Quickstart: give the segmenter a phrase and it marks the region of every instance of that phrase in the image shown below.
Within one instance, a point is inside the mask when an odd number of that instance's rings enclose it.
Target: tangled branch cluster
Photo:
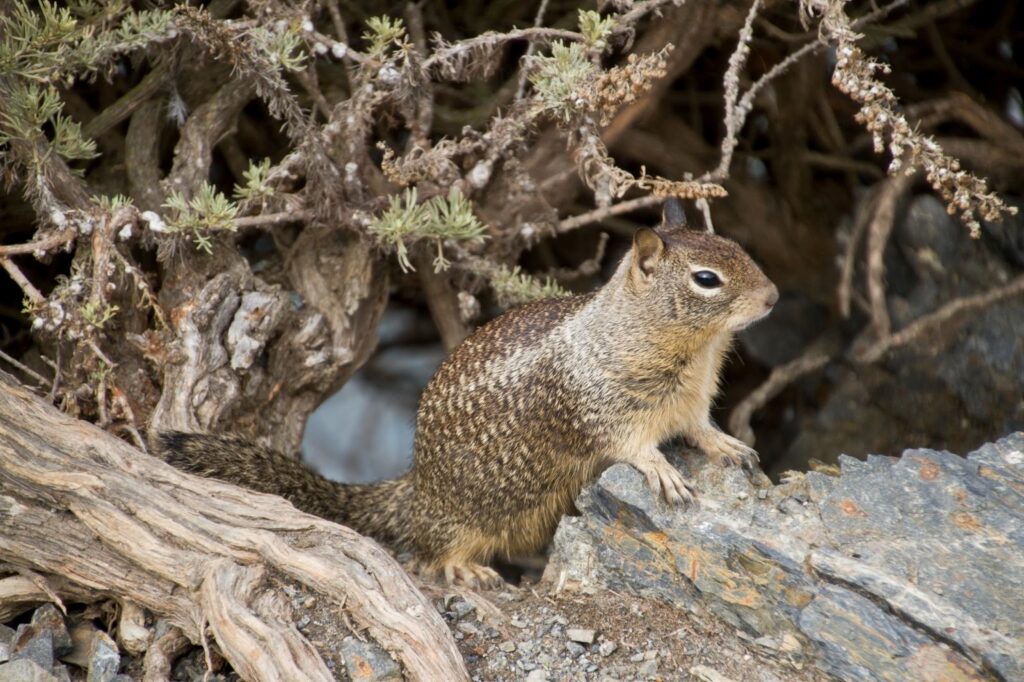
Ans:
[[[978,218],[993,222],[1000,221],[1002,214],[1016,215],[1017,209],[1006,205],[1000,197],[989,191],[985,180],[961,168],[959,161],[945,153],[936,141],[914,129],[900,110],[898,100],[894,92],[878,79],[878,74],[889,73],[888,66],[866,55],[856,43],[862,37],[854,31],[842,0],[802,0],[803,11],[810,16],[821,15],[820,28],[822,36],[836,46],[837,59],[832,81],[837,88],[861,106],[856,118],[872,133],[875,152],[881,154],[887,149],[893,158],[889,166],[890,175],[902,172],[912,174],[923,169],[929,184],[945,199],[950,216],[958,213],[974,238],[980,237],[981,227]]]

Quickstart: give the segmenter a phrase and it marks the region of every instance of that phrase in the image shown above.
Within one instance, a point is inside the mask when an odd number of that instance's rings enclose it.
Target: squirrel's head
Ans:
[[[713,234],[688,228],[682,207],[676,199],[669,199],[665,204],[662,223],[656,228],[642,228],[635,233],[627,275],[627,286],[638,299],[637,304],[661,310],[670,319],[714,333],[738,331],[767,315],[778,300],[778,290],[744,250],[735,242]]]

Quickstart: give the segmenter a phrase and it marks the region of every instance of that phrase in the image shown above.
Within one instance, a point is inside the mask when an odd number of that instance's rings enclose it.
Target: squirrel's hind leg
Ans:
[[[443,568],[446,582],[450,585],[460,585],[474,588],[487,589],[495,589],[504,585],[504,581],[498,573],[489,567],[471,562],[463,562],[459,563],[446,563]]]

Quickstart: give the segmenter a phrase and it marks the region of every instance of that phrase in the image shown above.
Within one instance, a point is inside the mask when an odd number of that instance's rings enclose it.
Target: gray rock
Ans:
[[[699,456],[690,460],[702,503],[699,509],[672,510],[651,494],[638,471],[622,464],[611,468],[576,500],[581,516],[559,526],[547,578],[571,585],[597,585],[663,600],[684,609],[712,611],[753,641],[767,642],[796,659],[807,657],[825,672],[843,679],[1024,679],[1024,512],[1024,433],[1018,433],[963,457],[931,450],[907,450],[902,457],[839,458],[842,474],[838,479],[816,473],[770,490],[770,498],[806,501],[785,513],[756,499],[738,500],[738,492],[754,490],[739,472],[709,465]],[[575,563],[579,557],[591,557],[590,563]]]
[[[4,625],[0,625],[0,663],[3,663],[10,659],[11,647],[15,634],[15,630]]]
[[[11,661],[24,660],[30,660],[48,673],[52,670],[54,663],[53,640],[53,633],[44,626],[36,624],[23,624],[18,627],[12,643],[10,657]]]
[[[546,682],[549,678],[547,672],[541,669],[536,669],[529,673],[526,677],[526,682]]]
[[[62,613],[52,604],[45,604],[37,609],[32,616],[31,623],[47,629],[52,633],[54,654],[59,658],[72,650],[72,640],[68,631]]]
[[[647,660],[639,667],[638,674],[645,678],[657,676],[658,664],[657,660]]]
[[[566,648],[570,655],[575,658],[580,656],[587,650],[582,645],[572,641],[568,641],[570,642],[566,642]]]
[[[120,664],[120,656],[117,645],[107,634],[97,630],[93,635],[89,656],[87,682],[112,682],[117,675]]]
[[[733,680],[714,669],[704,665],[698,665],[690,668],[689,673],[696,679],[706,682],[733,682]]]
[[[32,660],[24,659],[13,660],[7,663],[0,664],[0,679],[4,682],[58,682],[58,678]]]
[[[353,637],[348,637],[341,642],[340,650],[350,679],[354,681],[398,682],[402,680],[401,668],[385,650],[373,642],[363,642]]]
[[[472,603],[460,598],[452,602],[449,608],[456,619],[461,619],[466,617],[476,611],[475,607]]]

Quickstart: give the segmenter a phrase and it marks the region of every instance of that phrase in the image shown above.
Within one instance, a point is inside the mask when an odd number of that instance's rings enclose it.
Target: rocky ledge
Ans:
[[[1024,433],[1017,433],[964,456],[928,449],[906,450],[900,458],[871,456],[864,461],[842,456],[838,477],[815,472],[790,477],[783,485],[755,487],[741,471],[711,466],[702,456],[687,456],[678,464],[692,473],[699,490],[706,491],[698,509],[672,509],[652,495],[640,474],[624,464],[612,467],[576,501],[581,515],[562,520],[545,577],[559,590],[600,587],[657,599],[698,615],[711,611],[748,636],[758,646],[848,680],[905,679],[1024,680],[1024,463]]]

